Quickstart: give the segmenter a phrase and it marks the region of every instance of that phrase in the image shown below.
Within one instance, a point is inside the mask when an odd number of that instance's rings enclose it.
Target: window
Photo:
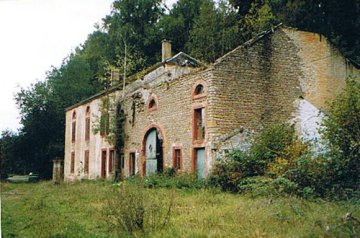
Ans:
[[[192,91],[192,95],[193,99],[195,99],[202,98],[207,96],[207,86],[205,81],[201,80],[197,82],[196,82],[193,87]]]
[[[174,170],[181,170],[182,166],[182,158],[181,149],[179,148],[174,148],[173,153],[173,166]]]
[[[100,122],[100,134],[101,136],[105,136],[109,134],[109,130],[110,120],[109,113],[107,112],[103,112],[101,113]]]
[[[153,109],[157,106],[156,105],[155,99],[151,99],[150,103],[149,104],[149,109]]]
[[[205,108],[199,108],[194,110],[194,122],[193,135],[193,139],[196,140],[204,140],[205,136]]]
[[[157,97],[154,95],[152,95],[149,99],[147,105],[148,112],[155,111],[157,110]]]
[[[109,152],[109,167],[108,169],[109,173],[112,173],[113,171],[115,159],[115,150],[111,149]]]
[[[75,170],[75,152],[71,152],[71,160],[70,169],[70,173],[72,173],[73,174]]]
[[[71,136],[72,134],[71,139],[72,143],[76,142],[75,141],[76,135],[76,112],[74,111],[72,115],[72,129]]]
[[[135,175],[135,153],[131,152],[133,153],[130,153],[129,162],[129,174],[130,176]]]
[[[201,84],[200,84],[196,86],[194,93],[194,95],[198,95],[204,93],[204,86]]]
[[[87,150],[85,151],[84,160],[84,173],[87,174],[89,173],[89,150]]]
[[[90,107],[88,106],[86,110],[85,128],[85,139],[87,142],[90,138]]]

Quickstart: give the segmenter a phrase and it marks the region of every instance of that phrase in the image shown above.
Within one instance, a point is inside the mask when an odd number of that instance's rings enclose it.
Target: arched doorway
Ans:
[[[161,132],[156,128],[151,128],[146,132],[143,145],[144,145],[143,153],[144,157],[143,171],[143,175],[149,176],[149,175],[163,171],[163,167],[164,163],[163,158],[163,138]]]

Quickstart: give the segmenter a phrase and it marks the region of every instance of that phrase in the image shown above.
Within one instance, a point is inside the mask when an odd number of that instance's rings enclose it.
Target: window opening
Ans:
[[[135,154],[133,151],[131,154],[130,152],[129,161],[129,175],[131,176],[135,175]]]
[[[85,151],[84,160],[84,173],[87,174],[89,173],[89,151],[87,150]]]
[[[198,95],[204,93],[204,86],[201,84],[200,84],[196,86],[194,93],[194,95]]]
[[[176,170],[180,170],[181,168],[181,149],[174,149],[173,167]]]
[[[74,110],[72,117],[72,129],[71,140],[73,144],[75,142],[76,134],[76,113]]]
[[[205,112],[204,108],[194,109],[194,140],[204,140],[205,136]]]
[[[156,103],[154,99],[152,99],[149,104],[149,109],[152,109],[156,107]]]

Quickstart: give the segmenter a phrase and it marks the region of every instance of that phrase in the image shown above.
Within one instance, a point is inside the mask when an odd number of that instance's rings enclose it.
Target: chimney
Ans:
[[[172,57],[171,50],[171,42],[169,40],[165,39],[163,40],[162,41],[162,62],[163,62],[167,59]]]

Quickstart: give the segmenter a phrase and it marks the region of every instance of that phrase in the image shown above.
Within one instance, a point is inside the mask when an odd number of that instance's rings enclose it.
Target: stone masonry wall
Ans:
[[[221,58],[213,65],[213,77],[210,83],[209,94],[209,114],[210,120],[209,125],[211,133],[209,137],[214,143],[213,148],[217,149],[219,145],[221,136],[225,134],[230,134],[235,130],[242,128],[248,132],[256,132],[265,125],[274,122],[280,122],[289,120],[294,109],[293,104],[294,100],[302,95],[298,78],[302,77],[303,73],[298,65],[299,59],[296,48],[289,38],[282,31],[278,30],[263,37],[251,45],[245,45],[237,48]]]
[[[132,151],[136,153],[136,164],[137,172],[141,173],[142,167],[143,146],[142,144],[145,135],[148,130],[155,127],[161,131],[163,140],[164,167],[172,167],[172,151],[174,146],[182,148],[182,162],[183,170],[188,172],[192,170],[192,155],[193,151],[192,136],[192,126],[193,110],[196,105],[206,105],[206,97],[194,100],[192,94],[195,83],[200,80],[207,80],[208,71],[200,71],[200,72],[187,75],[170,82],[159,82],[151,88],[142,88],[136,91],[123,102],[125,113],[127,118],[125,128],[126,133],[125,148],[125,175],[129,170],[129,155]],[[157,110],[148,112],[147,103],[150,97],[156,97],[157,101]],[[135,115],[133,112],[132,104],[135,104]],[[206,146],[206,141],[205,143],[200,146]]]
[[[298,64],[303,72],[303,77],[299,78],[304,97],[306,99],[318,108],[323,110],[326,109],[326,103],[333,99],[337,95],[341,92],[345,85],[345,80],[350,76],[359,80],[360,80],[360,71],[357,69],[342,56],[338,49],[332,46],[325,37],[315,33],[301,31],[290,28],[282,28],[282,31],[288,36],[298,49],[297,54],[299,58]]]

